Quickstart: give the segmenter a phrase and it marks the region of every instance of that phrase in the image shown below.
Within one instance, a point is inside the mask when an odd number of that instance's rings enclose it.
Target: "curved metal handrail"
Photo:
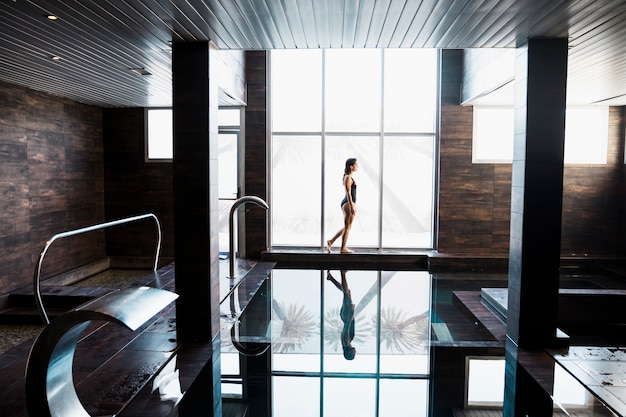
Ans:
[[[151,213],[135,216],[94,225],[57,234],[47,241],[39,257],[35,270],[33,281],[33,289],[38,310],[43,320],[46,325],[50,324],[49,318],[43,304],[40,287],[40,277],[42,264],[46,253],[55,240],[79,234],[102,229],[109,227],[141,220],[151,218],[156,222],[158,237],[153,271],[157,271],[162,237],[161,226],[157,216]]]
[[[231,207],[229,217],[229,250],[230,274],[228,278],[233,279],[235,278],[235,262],[234,222],[234,215],[240,206],[247,203],[253,203],[267,210],[269,209],[269,205],[265,201],[259,197],[255,196],[243,196],[235,201],[235,202]]]

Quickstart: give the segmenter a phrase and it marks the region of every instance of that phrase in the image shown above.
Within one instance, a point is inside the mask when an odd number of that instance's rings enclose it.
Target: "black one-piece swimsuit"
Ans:
[[[356,202],[356,182],[352,178],[351,191],[350,191],[352,198],[352,200],[355,204]],[[348,197],[347,194],[341,202],[341,207],[348,202]]]

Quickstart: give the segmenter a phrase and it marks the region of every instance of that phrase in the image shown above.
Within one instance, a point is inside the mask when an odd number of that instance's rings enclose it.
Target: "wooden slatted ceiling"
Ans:
[[[172,42],[211,40],[221,49],[266,50],[270,49],[347,48],[512,48],[529,37],[569,37],[570,46],[568,98],[577,102],[591,103],[618,97],[609,103],[626,105],[626,19],[626,2],[622,0],[558,0],[537,2],[532,0],[175,0],[0,0],[0,80],[59,95],[82,102],[108,107],[144,106],[169,106],[171,102],[171,55],[167,50]],[[129,68],[145,68],[151,75],[142,77],[131,72]],[[60,19],[54,22],[46,20],[46,14],[57,14]],[[60,62],[51,61],[53,54],[62,57]]]

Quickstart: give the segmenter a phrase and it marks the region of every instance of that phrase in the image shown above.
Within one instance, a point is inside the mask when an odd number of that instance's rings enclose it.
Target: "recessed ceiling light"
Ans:
[[[144,68],[142,67],[139,67],[135,68],[129,68],[129,70],[139,75],[145,76],[147,75],[151,75],[151,73]]]
[[[47,18],[48,19],[54,21],[58,20],[58,16],[50,14],[46,16]]]
[[[55,56],[57,55],[51,57],[51,59],[55,61],[60,61],[62,58],[59,56]]]

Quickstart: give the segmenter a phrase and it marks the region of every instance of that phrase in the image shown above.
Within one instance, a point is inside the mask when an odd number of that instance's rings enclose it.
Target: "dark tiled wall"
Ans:
[[[511,183],[511,164],[472,164],[472,130],[473,112],[472,107],[459,106],[463,67],[463,52],[459,50],[445,50],[442,57],[440,153],[439,216],[438,248],[440,252],[459,253],[491,253],[508,255]]]
[[[83,227],[104,221],[104,198],[102,148],[102,109],[0,82],[0,196],[0,292],[4,293],[25,285],[31,285],[35,264],[47,240],[58,233]],[[42,277],[55,275],[102,258],[105,254],[103,232],[91,232],[87,234],[56,241],[46,255],[42,271]]]
[[[439,232],[438,251],[446,253],[490,254],[508,255],[511,188],[511,164],[472,164],[472,106],[464,107],[459,105],[462,76],[463,52],[458,50],[445,50],[442,57],[441,116],[439,207]],[[622,254],[621,215],[623,210],[624,140],[625,111],[623,107],[611,107],[609,125],[608,160],[606,165],[565,165],[564,172],[561,253],[565,255],[578,254]]]
[[[248,51],[246,56],[247,104],[245,116],[245,178],[244,191],[246,195],[257,196],[268,202],[268,188],[267,143],[268,139],[266,118],[267,106],[267,88],[266,84],[267,74],[266,65],[267,51]],[[245,206],[246,212],[246,258],[258,259],[261,252],[266,249],[267,233],[267,212],[255,205],[249,204]]]
[[[173,199],[172,162],[144,162],[144,108],[127,108],[125,109],[104,109],[104,186],[106,194],[106,219],[112,220],[151,212],[158,217],[162,228],[162,245],[161,258],[164,263],[174,257],[173,240]],[[147,262],[153,259],[155,245],[157,237],[154,222],[149,220],[113,228],[107,230],[106,246],[107,256],[119,259],[127,258],[130,263],[143,259]]]

